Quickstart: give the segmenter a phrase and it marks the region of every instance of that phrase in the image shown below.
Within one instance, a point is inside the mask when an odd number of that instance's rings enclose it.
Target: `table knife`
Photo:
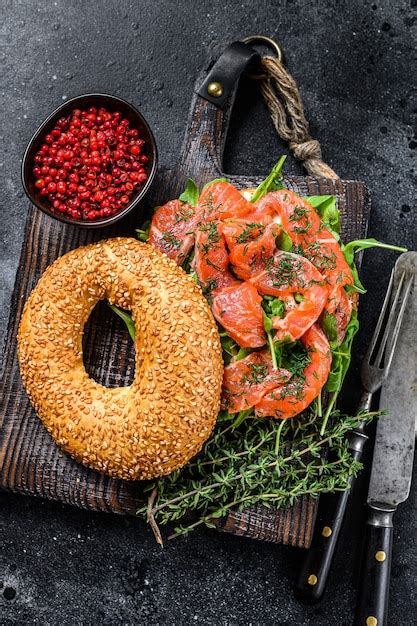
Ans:
[[[396,279],[405,272],[407,276],[412,276],[412,286],[390,372],[382,388],[380,406],[386,413],[378,420],[367,501],[369,511],[365,535],[362,567],[354,622],[355,626],[384,626],[387,620],[393,529],[393,516],[398,504],[406,500],[409,494],[413,467],[415,432],[415,422],[417,415],[417,294],[415,277],[417,273],[417,252],[410,252],[403,255],[398,259],[395,270]]]

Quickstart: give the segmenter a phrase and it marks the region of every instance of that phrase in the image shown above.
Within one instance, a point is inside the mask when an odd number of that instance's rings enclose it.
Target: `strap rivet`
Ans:
[[[377,551],[375,554],[375,558],[378,562],[382,562],[385,561],[386,557],[386,553],[383,551]]]
[[[213,97],[221,97],[223,93],[223,87],[221,83],[219,82],[212,82],[208,84],[207,89],[208,94]]]
[[[332,529],[328,526],[324,526],[322,530],[322,536],[327,538],[331,536],[332,532]]]
[[[311,574],[308,578],[307,580],[308,584],[312,586],[316,585],[318,580],[317,578],[318,577],[313,574]]]
[[[378,622],[377,618],[373,616],[368,616],[366,620],[366,626],[377,626]]]

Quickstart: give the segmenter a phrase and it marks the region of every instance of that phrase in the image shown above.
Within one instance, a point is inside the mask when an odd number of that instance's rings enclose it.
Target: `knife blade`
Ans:
[[[387,616],[393,530],[393,515],[398,505],[406,500],[409,494],[413,467],[415,432],[415,424],[417,416],[417,291],[416,287],[417,263],[417,252],[408,252],[400,256],[395,267],[395,281],[405,271],[408,275],[413,274],[414,278],[391,369],[387,379],[382,388],[380,406],[387,412],[378,421],[367,501],[369,510],[365,539],[363,561],[357,606],[354,624],[366,626],[384,626]]]

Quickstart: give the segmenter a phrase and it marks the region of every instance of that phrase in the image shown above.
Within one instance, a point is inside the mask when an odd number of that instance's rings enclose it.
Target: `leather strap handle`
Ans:
[[[235,90],[241,75],[245,70],[250,71],[259,66],[261,58],[259,54],[252,48],[243,42],[238,41],[229,45],[212,67],[198,91],[198,95],[218,107],[223,108]]]
[[[190,177],[202,184],[212,179],[223,175],[223,166],[222,162],[224,146],[235,97],[241,75],[246,70],[252,71],[254,67],[260,65],[260,55],[249,46],[241,42],[235,42],[229,45],[216,61],[212,59],[197,80],[191,105],[187,127],[177,163],[176,169],[180,175],[182,184],[185,179]],[[209,93],[213,84],[220,90],[214,95]]]

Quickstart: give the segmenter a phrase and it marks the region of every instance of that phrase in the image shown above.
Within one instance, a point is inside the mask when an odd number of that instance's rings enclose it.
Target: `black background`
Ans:
[[[416,215],[413,206],[413,151],[417,144],[412,124],[416,104],[412,99],[412,57],[415,46],[416,0],[282,1],[130,1],[5,1],[0,4],[1,132],[0,141],[1,205],[2,329],[4,333],[28,204],[21,187],[19,172],[21,155],[36,126],[64,99],[84,92],[103,91],[125,97],[140,108],[154,130],[159,148],[161,165],[173,164],[180,147],[196,75],[211,56],[220,52],[227,43],[256,31],[276,37],[285,49],[287,64],[300,86],[313,134],[321,141],[326,161],[344,178],[365,179],[374,197],[369,235],[412,248],[416,246]],[[0,498],[0,623],[77,624],[153,623],[164,624],[349,624],[352,615],[363,526],[366,472],[357,485],[326,597],[317,608],[303,607],[293,599],[292,586],[302,551],[204,531],[168,544],[162,552],[155,544],[151,532],[138,520],[81,511],[47,502],[1,493]],[[254,88],[242,86],[225,153],[226,171],[245,174],[265,174],[285,148],[278,140]],[[410,498],[397,512],[392,576],[390,623],[416,624],[416,501],[413,488]],[[362,276],[369,290],[361,304],[361,327],[346,402],[353,407],[358,387],[358,364],[375,320],[395,255],[386,252],[368,251]],[[299,166],[289,159],[286,172],[300,173]]]

